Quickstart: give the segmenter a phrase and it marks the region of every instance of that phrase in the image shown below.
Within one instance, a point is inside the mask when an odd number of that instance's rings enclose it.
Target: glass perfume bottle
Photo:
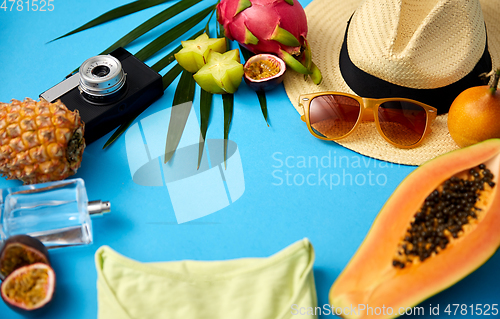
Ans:
[[[110,203],[106,201],[89,201],[83,179],[68,180],[16,187],[0,190],[0,241],[17,234],[27,234],[37,238],[45,244],[48,249],[55,248],[90,244],[93,240],[91,216],[100,215],[110,211]]]

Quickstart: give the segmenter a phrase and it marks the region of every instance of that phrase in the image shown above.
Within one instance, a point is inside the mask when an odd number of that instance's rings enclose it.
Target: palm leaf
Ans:
[[[258,97],[262,112],[267,125],[269,126],[268,120],[267,103],[266,96],[264,91],[259,91],[261,92],[256,92],[257,96]],[[240,50],[246,62],[251,56],[252,58],[253,54],[248,50],[240,45]]]
[[[232,94],[223,94],[222,97],[223,101],[224,115],[224,164],[226,169],[227,167],[226,163],[227,157],[228,136],[231,124],[233,115],[234,103],[234,95]]]
[[[216,26],[216,30],[217,36],[218,38],[225,37],[226,39],[226,51],[229,51],[230,49],[230,41],[225,35],[224,26],[219,23],[217,23]]]
[[[118,18],[152,7],[160,4],[171,0],[150,0],[146,1],[144,0],[140,0],[119,7],[109,11],[94,19],[80,27],[59,37],[54,39],[48,42],[52,42],[57,40],[79,32]]]
[[[137,117],[137,115],[130,120],[122,124],[112,135],[107,141],[104,145],[103,148],[104,149],[110,145],[123,134],[134,121]]]
[[[160,60],[152,66],[151,67],[154,71],[159,72],[166,67],[175,60],[175,56],[174,55],[179,52],[182,48],[182,45],[180,45],[177,47]]]
[[[206,24],[205,30],[206,34],[210,37],[210,32],[209,25],[212,18],[216,10],[214,10],[210,15],[210,16]]]
[[[231,123],[233,114],[234,104],[234,94],[222,94],[223,105],[224,113],[224,162],[225,168],[227,168],[226,159],[227,159],[227,155],[228,137]],[[230,48],[229,40],[225,35],[223,26],[219,23],[216,24],[217,30],[217,35],[219,38],[224,36],[226,39],[226,49],[229,50]]]
[[[174,55],[182,49],[182,45],[180,45],[177,47],[169,53],[163,58],[153,65],[151,68],[157,72],[161,71],[164,68],[174,61],[175,59]],[[190,39],[190,40],[194,39],[200,35],[204,32],[204,30],[200,30],[200,31],[193,35]]]
[[[267,105],[267,101],[266,96],[264,91],[259,91],[257,92],[256,92],[261,108],[264,118],[268,127],[269,127],[268,116]]]
[[[178,106],[184,103],[194,101],[195,85],[195,81],[191,73],[184,70],[182,74],[176,89],[173,100],[170,121],[167,134],[167,139],[165,149],[165,156],[164,163],[167,163],[171,159],[175,152],[179,143],[187,121],[190,112],[190,108],[182,107]]]
[[[200,94],[200,129],[201,131],[199,147],[198,168],[199,169],[203,153],[206,137],[206,133],[208,128],[209,120],[212,104],[212,100],[213,94],[201,89]]]
[[[172,83],[183,70],[183,69],[179,64],[175,64],[169,72],[168,72],[162,77],[163,87],[164,90]]]
[[[185,33],[195,26],[200,22],[214,9],[215,5],[212,5],[191,17],[163,34],[157,38],[134,55],[143,62],[160,50]]]
[[[104,145],[103,148],[104,149],[110,145],[122,135],[139,115],[138,113],[138,115],[133,117],[131,120],[124,123],[117,129],[107,141]],[[173,82],[178,75],[182,72],[183,68],[176,64],[173,68],[162,77],[163,87],[164,90]]]
[[[102,54],[107,54],[119,47],[124,47],[133,41],[154,28],[173,17],[200,2],[202,0],[182,0],[174,5],[166,9],[154,16],[131,31],[101,53]]]

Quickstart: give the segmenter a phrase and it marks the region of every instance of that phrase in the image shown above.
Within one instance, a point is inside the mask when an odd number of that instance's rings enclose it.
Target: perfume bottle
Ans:
[[[110,211],[110,203],[106,201],[89,201],[83,179],[68,180],[16,187],[0,190],[0,242],[11,236],[19,234],[26,234],[37,238],[44,243],[47,249],[90,244],[93,240],[91,216],[97,216]]]

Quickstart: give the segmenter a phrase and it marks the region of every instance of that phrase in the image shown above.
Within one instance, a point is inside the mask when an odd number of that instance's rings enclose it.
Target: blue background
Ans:
[[[58,289],[53,308],[44,318],[95,318],[97,311],[96,273],[93,253],[102,245],[106,245],[131,258],[145,262],[189,259],[202,260],[220,260],[244,257],[266,257],[307,236],[317,250],[314,271],[320,305],[327,304],[329,288],[361,243],[377,213],[397,186],[415,167],[392,165],[364,157],[330,142],[321,141],[312,137],[288,99],[282,86],[267,94],[269,108],[270,128],[265,123],[255,94],[242,83],[235,97],[235,106],[230,138],[239,145],[245,180],[245,191],[242,197],[229,206],[211,215],[183,224],[177,224],[166,188],[145,187],[133,183],[128,166],[124,135],[105,151],[101,149],[110,134],[88,146],[84,153],[82,165],[76,176],[85,179],[89,199],[111,200],[112,213],[94,221],[94,245],[50,251],[58,282]],[[7,102],[11,99],[37,98],[39,94],[59,82],[86,59],[97,54],[148,18],[170,5],[163,4],[52,43],[47,42],[124,3],[119,0],[55,1],[53,12],[0,11],[0,101]],[[500,303],[500,254],[496,253],[486,264],[457,284],[422,303],[428,313],[429,304],[440,305],[442,318],[446,304],[487,304]],[[362,177],[350,184],[348,176],[345,185],[333,186],[300,184],[303,176],[318,173],[318,167],[297,167],[301,156],[331,157],[332,165],[321,169],[323,173],[361,175],[374,178],[380,175],[379,183],[374,179],[361,186]],[[213,2],[204,1],[187,13],[179,16],[141,37],[126,49],[133,53],[176,24]],[[223,117],[221,97],[216,96],[214,102],[207,138],[223,138]],[[171,106],[176,82],[165,91],[165,95],[141,115],[140,119]],[[21,318],[0,302],[0,318]],[[0,187],[20,185],[18,181],[8,181],[1,179]],[[276,177],[286,178],[287,171],[291,176],[290,185]],[[156,55],[146,63],[152,65],[162,55]],[[333,165],[342,155],[344,163]],[[175,46],[170,46],[161,52],[168,52]],[[311,1],[301,0],[304,7]],[[354,165],[354,161],[360,161],[361,167]],[[351,160],[348,165],[345,156]]]

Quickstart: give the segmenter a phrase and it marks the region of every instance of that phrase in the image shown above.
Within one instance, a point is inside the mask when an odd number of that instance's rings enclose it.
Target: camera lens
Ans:
[[[103,77],[109,74],[110,72],[110,71],[109,67],[103,65],[99,65],[92,70],[92,74],[98,77]]]
[[[110,55],[99,55],[88,59],[82,63],[79,70],[80,76],[79,88],[83,96],[89,101],[97,103],[106,103],[116,99],[123,91],[126,80],[126,75],[119,60]]]

